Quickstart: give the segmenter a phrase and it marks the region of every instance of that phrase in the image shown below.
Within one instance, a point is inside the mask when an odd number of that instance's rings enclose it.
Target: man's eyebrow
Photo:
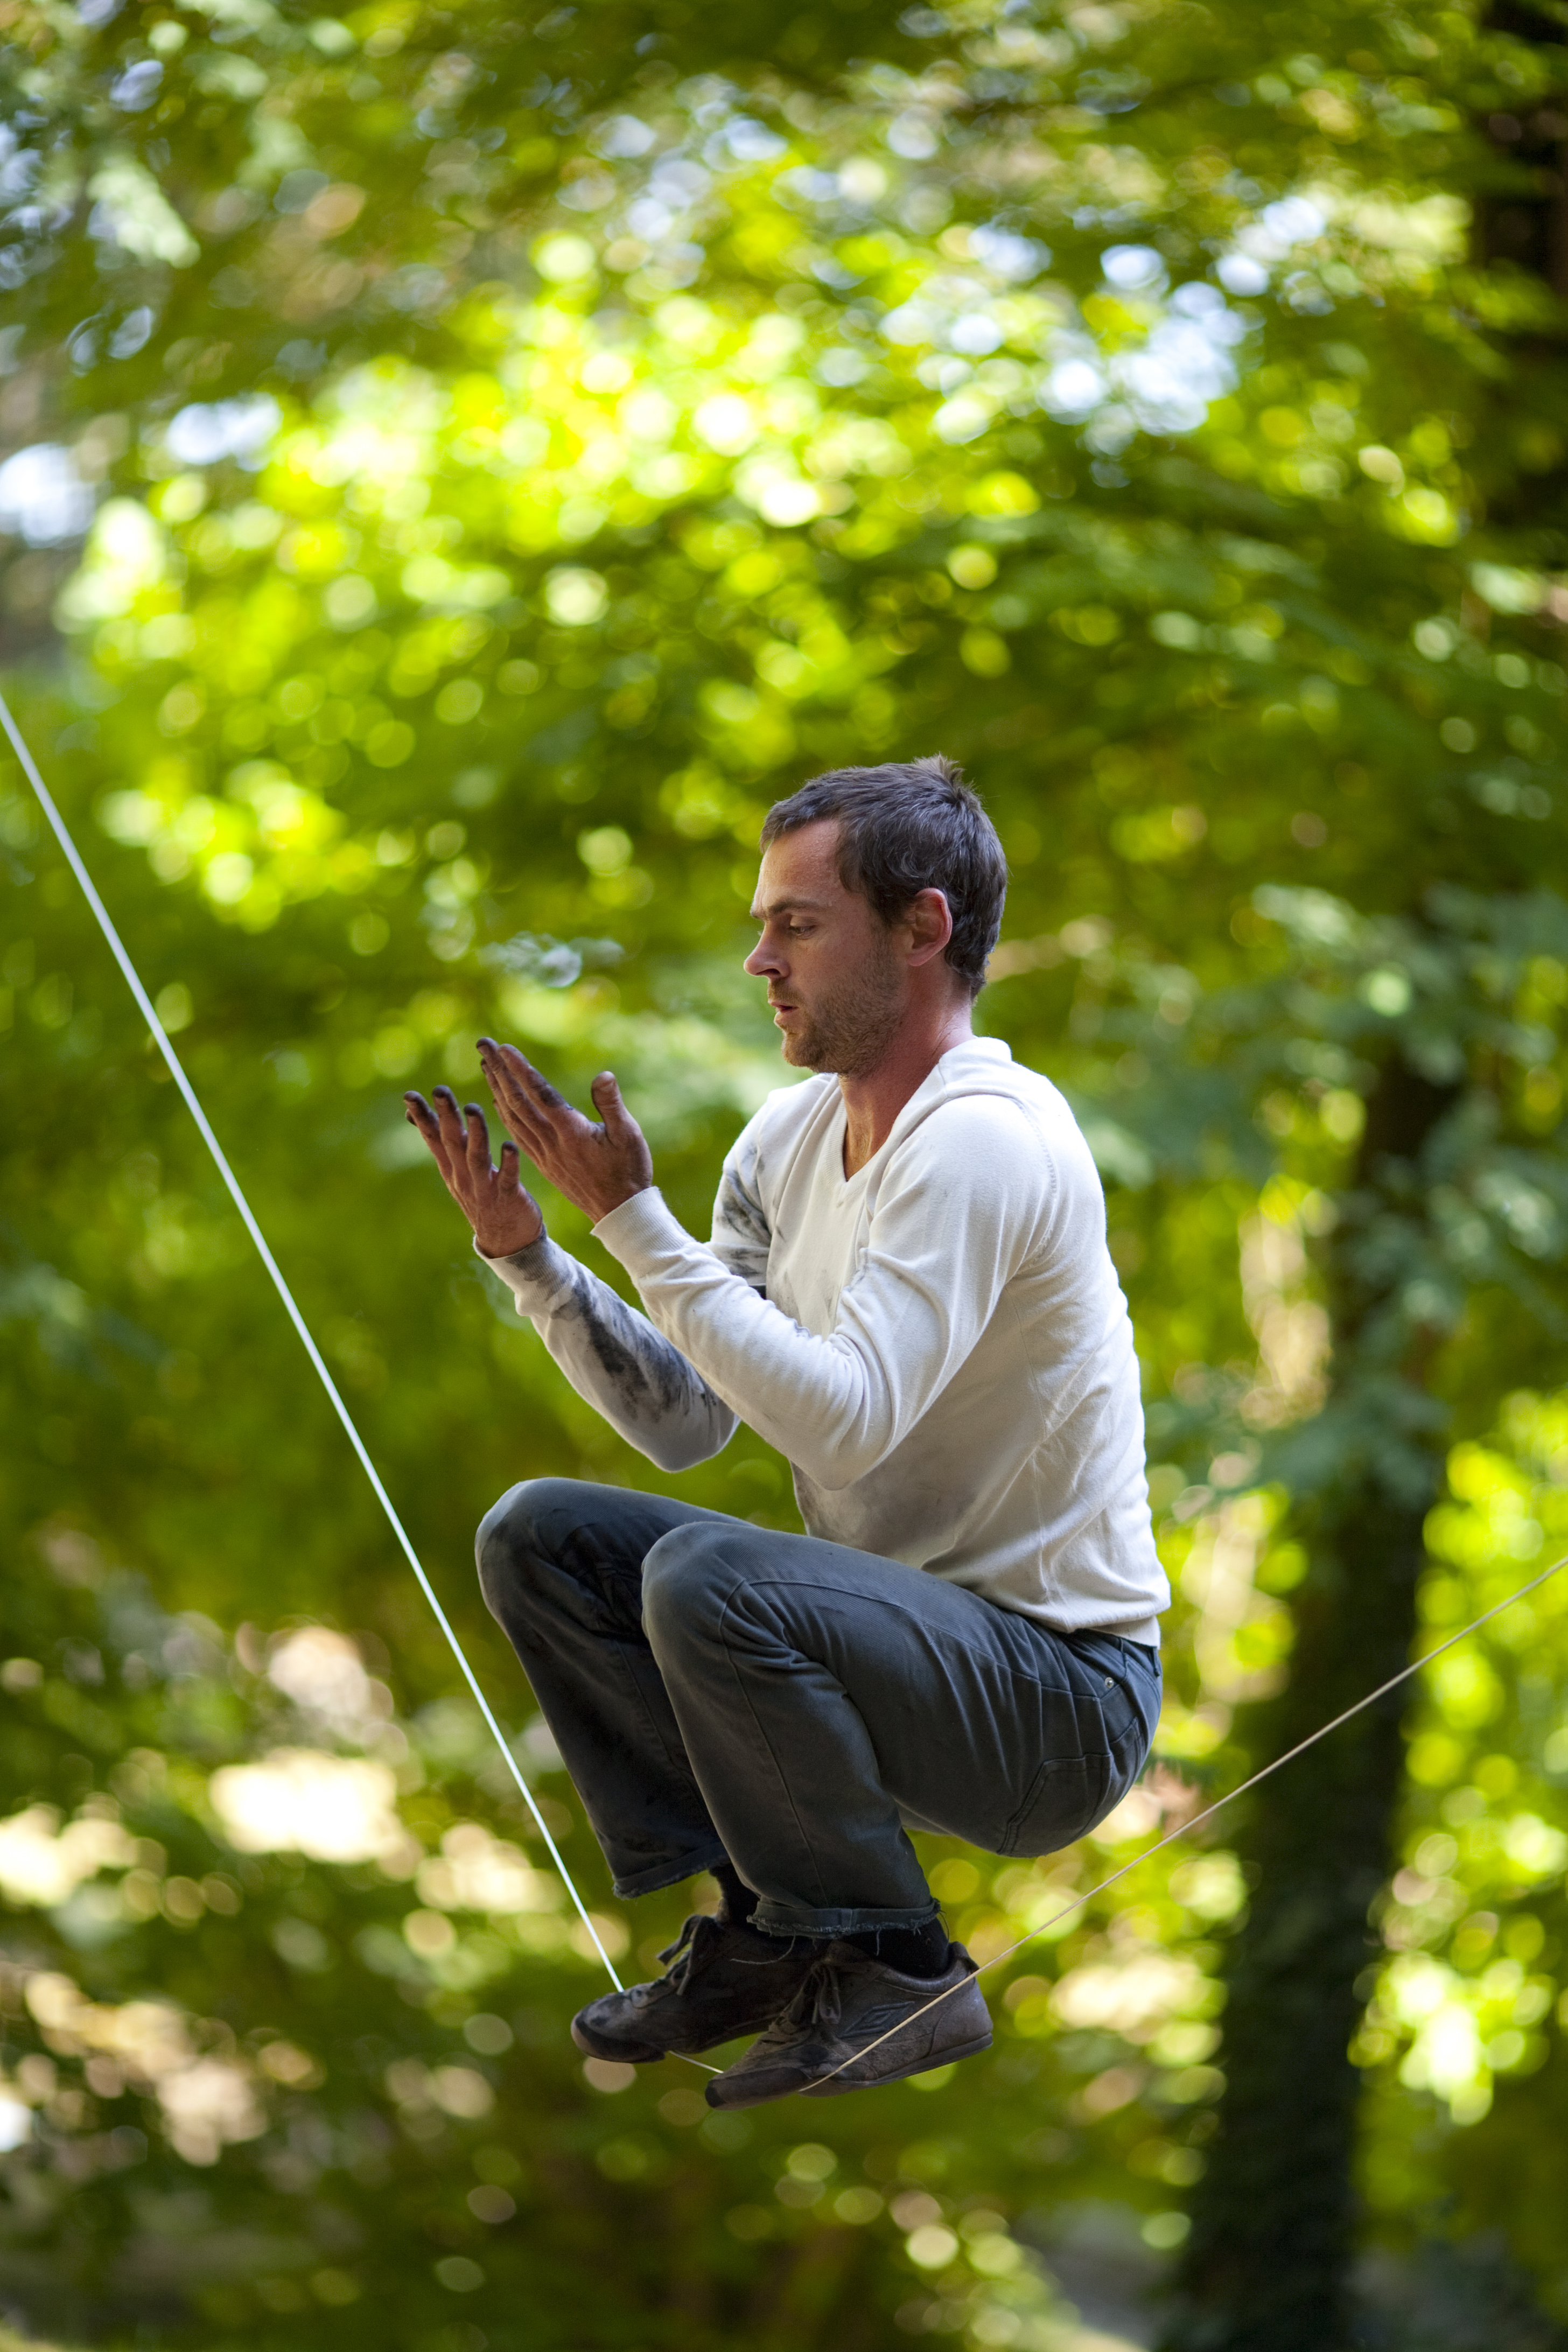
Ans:
[[[752,910],[752,919],[762,919],[768,916],[800,908],[824,910],[834,902],[825,898],[813,898],[800,893],[778,898],[765,903],[760,918],[754,906]]]

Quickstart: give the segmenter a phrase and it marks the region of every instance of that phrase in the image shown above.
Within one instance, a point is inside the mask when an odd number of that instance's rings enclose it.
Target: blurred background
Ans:
[[[14,760],[0,762],[0,1311],[6,1441],[0,1468],[0,2311],[20,2339],[184,2352],[884,2351],[927,2335],[983,2352],[1304,2352],[1568,2345],[1563,2190],[1568,1580],[1547,1586],[1279,1778],[1059,1920],[1065,1903],[1568,1549],[1563,630],[1568,621],[1568,19],[1562,7],[1295,0],[952,0],[952,5],[383,0],[324,16],[274,0],[11,0],[0,55],[0,466],[5,687],[621,1967],[646,1975],[706,1885],[621,1907],[470,1566],[473,1526],[510,1482],[547,1471],[668,1489],[769,1525],[795,1526],[786,1466],[744,1432],[708,1467],[667,1482],[574,1399],[483,1269],[401,1114],[405,1085],[477,1084],[476,1033],[514,1036],[565,1087],[616,1067],[679,1213],[702,1233],[723,1149],[783,1071],[742,957],[762,812],[824,766],[943,751],[966,763],[1001,827],[1014,881],[981,1024],[1067,1088],[1096,1150],[1144,1370],[1156,1526],[1174,1587],[1159,1750],[1141,1788],[1081,1846],[1025,1864],[928,1843],[947,1917],[981,1960],[1056,1919],[992,1977],[993,2054],[863,2098],[709,2117],[689,2070],[583,2066],[565,2027],[603,1974]],[[619,1283],[569,1207],[546,1199],[554,1234]]]

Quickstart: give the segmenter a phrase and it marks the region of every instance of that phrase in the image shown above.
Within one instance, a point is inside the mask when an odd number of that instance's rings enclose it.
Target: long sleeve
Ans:
[[[520,1313],[532,1320],[550,1353],[576,1391],[629,1443],[664,1471],[689,1469],[720,1452],[733,1433],[737,1419],[678,1348],[597,1277],[544,1235],[506,1259],[483,1258],[512,1292]]]
[[[877,1468],[911,1431],[969,1356],[996,1310],[1003,1290],[1040,1240],[1049,1215],[1050,1168],[1039,1134],[1015,1104],[993,1098],[965,1100],[929,1118],[897,1155],[881,1181],[862,1256],[838,1298],[834,1329],[825,1337],[804,1329],[716,1253],[687,1234],[654,1188],[638,1192],[600,1223],[595,1233],[630,1272],[652,1320],[721,1400],[824,1491],[842,1490]]]

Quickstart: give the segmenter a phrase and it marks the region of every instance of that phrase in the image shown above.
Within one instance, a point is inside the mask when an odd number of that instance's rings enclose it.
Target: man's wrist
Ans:
[[[626,1195],[612,1211],[607,1209],[593,1228],[594,1234],[614,1255],[620,1256],[622,1243],[627,1236],[643,1234],[651,1227],[661,1227],[670,1215],[658,1183],[651,1183]]]
[[[526,1238],[498,1241],[481,1235],[477,1228],[474,1232],[474,1245],[478,1253],[488,1259],[498,1260],[515,1256],[546,1238],[546,1229],[542,1221],[535,1232]]]
[[[591,1224],[596,1225],[641,1192],[656,1189],[650,1177],[644,1182],[628,1186],[626,1190],[618,1192],[614,1198],[605,1197],[594,1201],[584,1200],[578,1204],[589,1218]]]

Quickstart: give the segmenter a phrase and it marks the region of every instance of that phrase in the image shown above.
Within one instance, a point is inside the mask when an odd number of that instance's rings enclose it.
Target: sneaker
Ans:
[[[752,2105],[796,2093],[826,2097],[895,2081],[984,2052],[992,2042],[990,2018],[976,1981],[976,1966],[961,1945],[950,1945],[946,1969],[933,1979],[908,1976],[846,1942],[833,1941],[815,1962],[789,2004],[743,2056],[705,2087],[708,2105],[719,2108]]]
[[[765,2028],[792,2000],[813,1964],[816,1946],[808,1939],[781,1939],[700,1913],[688,1918],[678,1940],[658,1956],[671,1965],[663,1979],[600,1996],[577,2014],[570,2030],[578,2048],[599,2059],[635,2064],[652,2062],[669,2054],[693,2054]]]

